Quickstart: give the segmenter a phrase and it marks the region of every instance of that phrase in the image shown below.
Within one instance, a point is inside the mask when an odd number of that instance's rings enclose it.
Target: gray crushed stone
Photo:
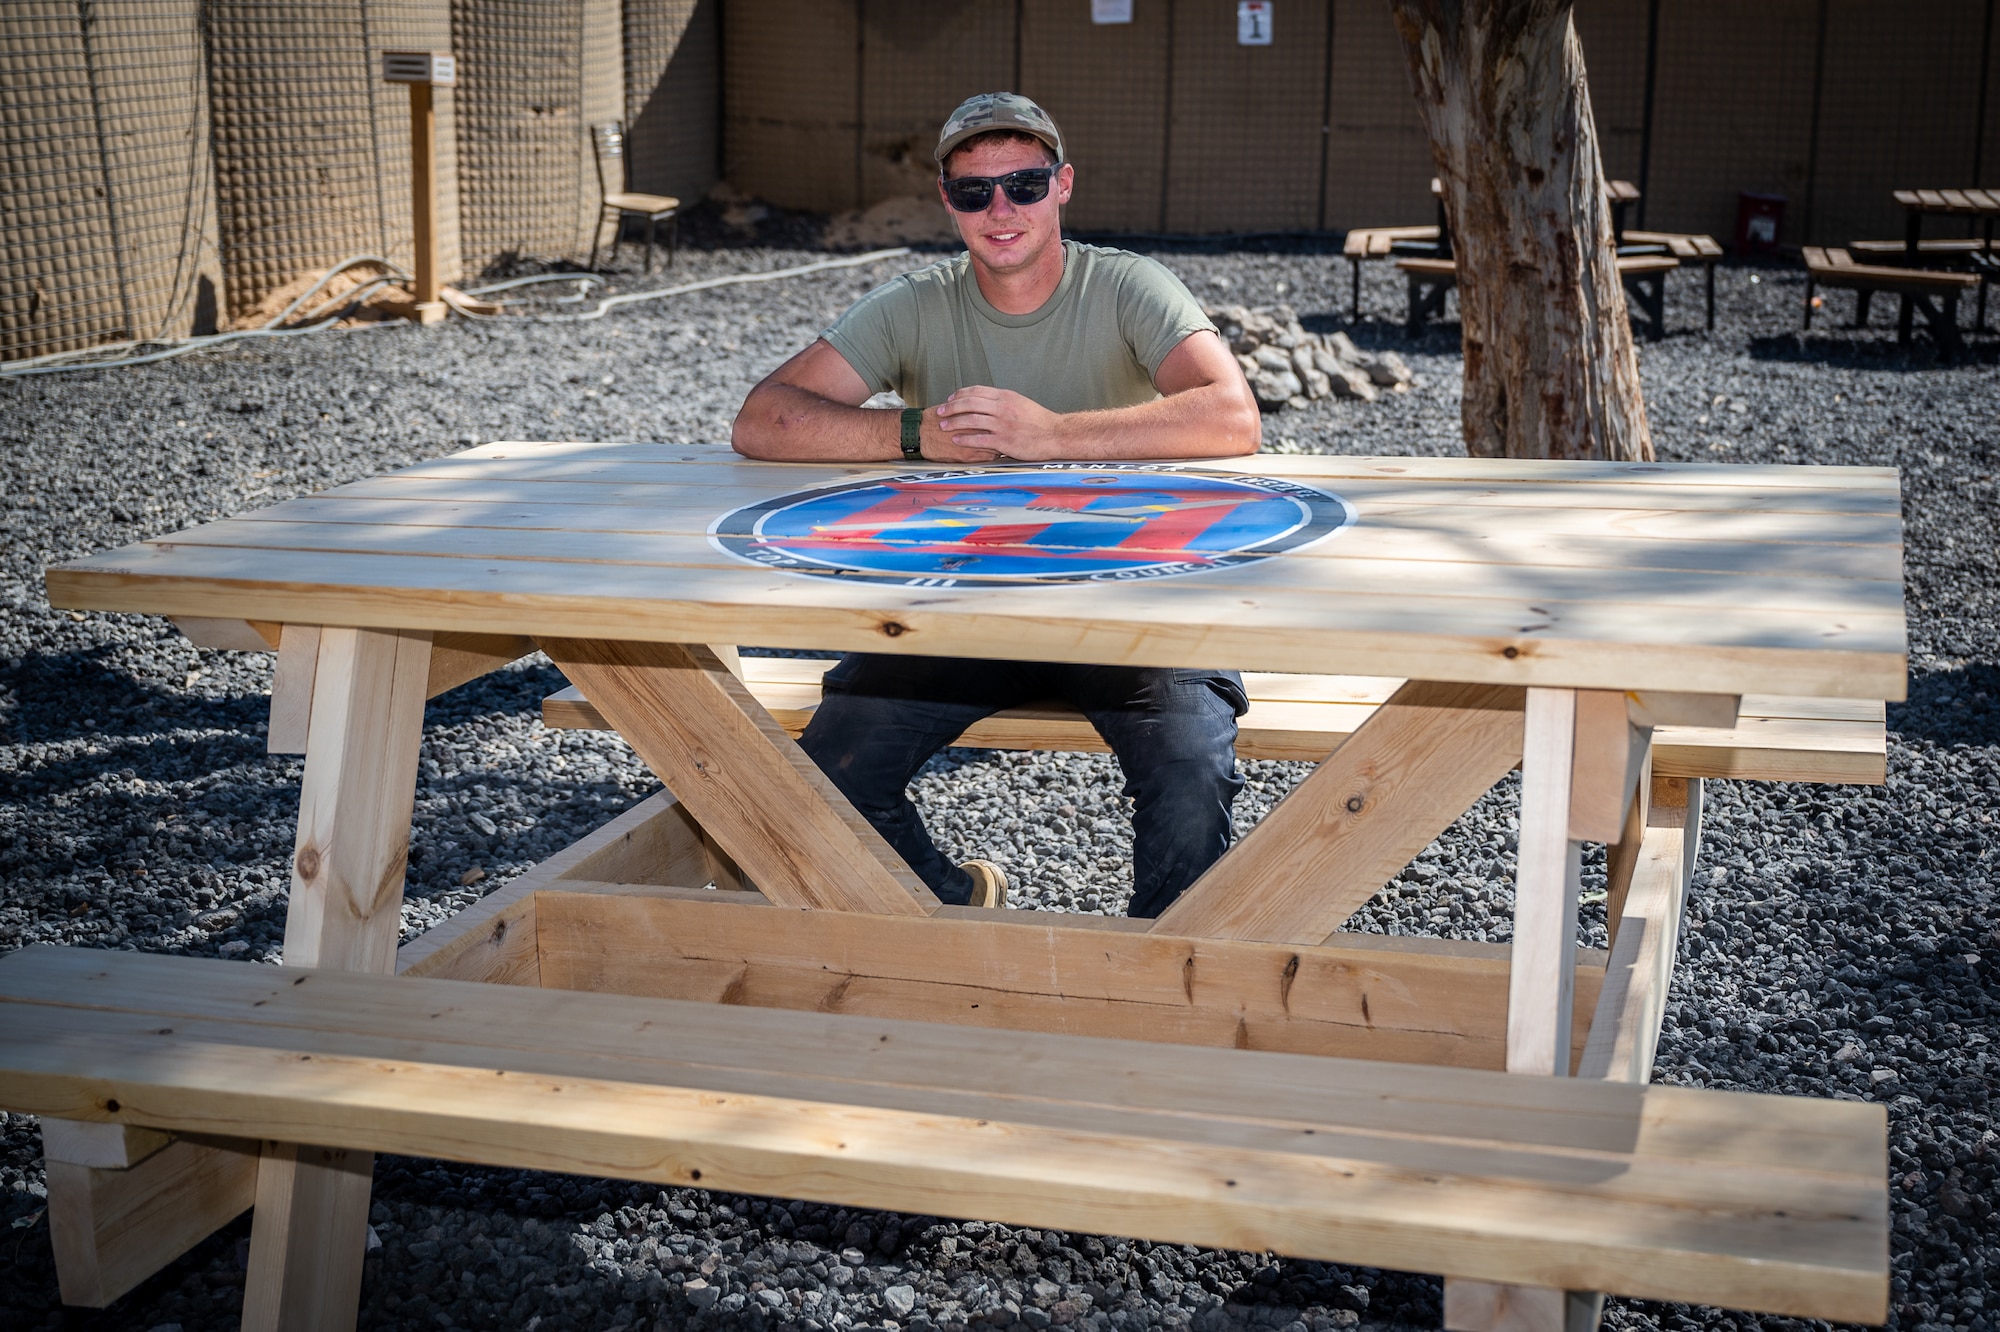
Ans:
[[[670,299],[571,327],[457,323],[244,346],[139,370],[0,383],[0,491],[8,535],[0,577],[0,950],[38,942],[274,960],[279,945],[300,762],[262,752],[270,656],[196,650],[160,619],[50,610],[39,585],[45,565],[497,438],[719,440],[747,387],[896,265]],[[1996,656],[1995,463],[2000,395],[1990,340],[1969,364],[1940,368],[1926,347],[1898,351],[1889,332],[1795,334],[1802,281],[1779,269],[1727,266],[1718,274],[1719,328],[1702,337],[1697,281],[1670,282],[1670,338],[1642,349],[1645,388],[1661,456],[1676,460],[1890,464],[1903,468],[1913,657],[1910,702],[1891,707],[1890,781],[1879,789],[1711,782],[1708,832],[1659,1056],[1661,1082],[1860,1098],[1890,1113],[1893,1328],[1993,1332],[2000,1226],[1994,1217],[2000,908],[1993,883],[2000,788],[2000,656]],[[1436,1278],[1099,1237],[388,1157],[379,1159],[360,1325],[369,1328],[657,1329],[1199,1329],[1438,1326]],[[646,795],[655,783],[615,738],[541,729],[536,704],[562,681],[537,658],[434,701],[427,716],[404,928],[417,933]],[[1330,399],[1265,418],[1272,451],[1442,454],[1458,452],[1456,323],[1405,343],[1393,273],[1370,271],[1361,321],[1349,323],[1345,263],[1299,246],[1232,250],[1197,245],[1156,250],[1209,304],[1294,305],[1308,327],[1405,354],[1419,384],[1375,403]],[[918,797],[949,851],[1006,863],[1023,908],[1116,912],[1129,885],[1129,836],[1109,758],[948,751],[919,778]],[[248,1227],[239,1221],[100,1314],[58,1308],[34,1120],[0,1121],[0,1323],[18,1328],[217,1329],[236,1326]],[[1427,850],[1355,922],[1364,930],[1505,939],[1514,838],[1512,791],[1503,784]],[[1611,1300],[1611,1328],[1801,1328],[1801,1323],[1697,1307]],[[822,255],[758,248],[684,252],[673,280],[789,265]],[[1246,828],[1303,775],[1302,765],[1255,762],[1237,813]],[[1602,942],[1601,906],[1583,932]]]

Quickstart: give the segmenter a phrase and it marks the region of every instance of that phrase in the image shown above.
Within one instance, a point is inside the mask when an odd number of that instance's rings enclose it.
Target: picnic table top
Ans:
[[[1117,554],[1167,569],[1056,583],[1011,583],[977,576],[810,576],[723,547],[719,518],[802,489],[883,483],[919,526],[949,527],[935,498],[902,498],[913,484],[1002,485],[1022,470],[750,462],[719,446],[646,443],[496,443],[50,569],[50,602],[72,608],[329,625],[1370,675],[1544,686],[1901,699],[1906,676],[1899,482],[1894,469],[1261,455],[1145,469],[1068,465],[1010,510],[957,532],[923,531],[927,549],[965,552],[966,567],[1049,538],[1042,514],[1103,503],[1092,483],[1166,495],[1173,523],[1133,518],[1108,537],[1066,516],[1076,543],[1034,547],[1038,559]],[[1272,496],[1299,485],[1337,496],[1348,525],[1275,554],[1238,560],[1190,541],[1190,511],[1238,512],[1198,488],[1268,477]],[[908,549],[862,530],[856,539],[876,552]],[[814,526],[815,542],[848,536]]]
[[[1969,189],[1950,189],[1897,190],[1892,193],[1896,202],[1906,208],[1920,212],[1989,215],[2000,215],[2000,191]]]

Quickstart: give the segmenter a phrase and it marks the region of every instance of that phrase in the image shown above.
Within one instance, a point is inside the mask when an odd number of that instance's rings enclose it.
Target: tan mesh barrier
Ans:
[[[407,268],[414,262],[409,189],[409,101],[407,89],[380,79],[380,51],[389,47],[448,49],[444,0],[208,0],[210,88],[215,113],[214,155],[231,314],[248,319],[271,292],[305,271],[325,268],[357,253],[378,253]],[[452,97],[438,89],[441,199],[455,183]],[[441,274],[449,281],[460,268],[451,208],[440,207]]]
[[[1574,21],[1582,46],[1603,166],[1607,178],[1637,182],[1641,174],[1644,126],[1648,0],[1584,0],[1574,10]],[[1627,226],[1637,226],[1637,215],[1628,217]]]
[[[1705,232],[1726,240],[1733,236],[1739,191],[1769,192],[1803,201],[1809,161],[1818,0],[1712,0],[1704,5],[1663,5],[1659,23],[1654,125],[1645,215],[1648,226],[1659,230]],[[1802,207],[1788,206],[1781,242],[1799,244]]]
[[[720,0],[627,0],[623,7],[628,180],[633,190],[680,197],[686,204],[700,198],[718,177],[720,124]]]
[[[1904,7],[1867,0],[1830,0],[1819,130],[1809,217],[1802,220],[1814,234],[1840,244],[1858,238],[1902,238],[1906,215],[1890,196],[1893,189],[1971,186],[1978,117],[1979,69],[1986,0],[1929,0],[1918,23]],[[1885,80],[1907,97],[1907,114],[1888,114],[1877,99],[1848,95]],[[1970,234],[1962,218],[1926,217],[1924,233],[1936,237]]]
[[[1414,102],[1400,44],[1384,0],[1335,0],[1332,91],[1327,150],[1325,219],[1327,227],[1338,230],[1357,227],[1430,223],[1437,211],[1428,185],[1434,173],[1428,142]]]
[[[511,254],[581,262],[589,253],[600,200],[590,126],[623,119],[625,111],[623,46],[618,0],[455,0],[451,7],[453,40],[462,73],[458,106],[460,227],[467,268],[480,272]]]
[[[761,0],[724,5],[725,175],[737,186],[781,206],[841,210],[857,206],[857,22],[854,4],[811,0]]]
[[[125,339],[185,335],[204,299],[212,305],[217,277],[196,0],[160,0],[112,5],[10,0],[0,13],[0,216],[4,216],[4,259],[0,259],[0,358],[17,359]]]
[[[1158,231],[1161,227],[1166,196],[1163,168],[1165,163],[1170,11],[1169,0],[1134,0],[1132,24],[1093,25],[1088,4],[1059,0],[1024,0],[1021,9],[1021,91],[1044,105],[1063,129],[1068,154],[1078,173],[1076,192],[1064,216],[1069,226],[1082,230]]]
[[[897,196],[935,196],[935,149],[941,122],[968,94],[1009,88],[1014,75],[1015,7],[1011,0],[973,0],[969,3],[940,4],[933,0],[870,0],[864,7],[861,96],[864,131],[860,148],[860,185],[866,203]]]
[[[1179,233],[1314,229],[1320,225],[1322,134],[1329,6],[1295,2],[1273,5],[1271,45],[1238,45],[1235,6],[1206,0],[1177,0],[1173,15],[1172,118],[1168,149],[1166,231]]]

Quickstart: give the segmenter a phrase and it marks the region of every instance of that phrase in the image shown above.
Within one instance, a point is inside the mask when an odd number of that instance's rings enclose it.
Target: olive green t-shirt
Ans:
[[[1129,252],[1065,241],[1065,267],[1057,290],[1037,311],[1022,315],[1003,314],[985,300],[964,253],[891,280],[865,295],[822,334],[874,392],[894,391],[911,407],[932,407],[963,386],[982,385],[1013,390],[1058,413],[1125,407],[1160,397],[1152,378],[1165,357],[1188,335],[1214,326],[1180,280],[1159,262]]]

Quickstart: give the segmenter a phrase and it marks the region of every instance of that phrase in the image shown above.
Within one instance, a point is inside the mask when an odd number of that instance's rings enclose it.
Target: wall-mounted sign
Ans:
[[[1091,10],[1093,24],[1130,24],[1133,20],[1133,0],[1091,0]]]
[[[1237,40],[1240,45],[1272,45],[1272,0],[1239,0],[1237,8]]]

